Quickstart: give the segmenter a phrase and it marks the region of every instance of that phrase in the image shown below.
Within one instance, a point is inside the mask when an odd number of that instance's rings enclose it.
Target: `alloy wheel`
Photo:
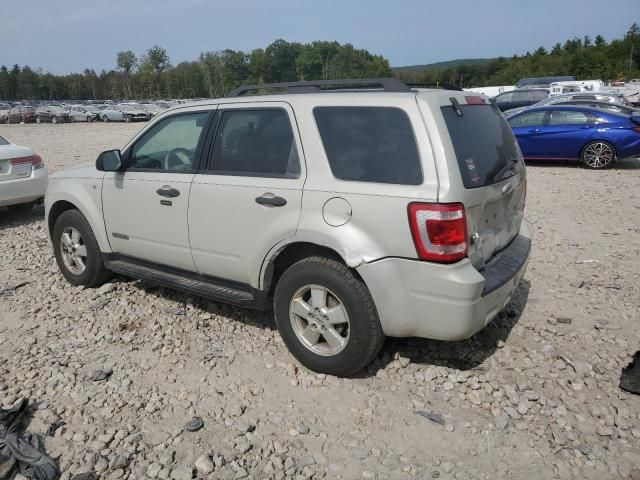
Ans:
[[[87,249],[83,239],[79,231],[73,227],[65,227],[61,236],[60,248],[64,265],[73,275],[82,275],[86,269],[87,257]]]
[[[611,163],[614,157],[614,154],[611,146],[603,142],[594,142],[586,147],[583,155],[584,161],[590,168],[601,168],[605,167]]]
[[[328,289],[320,285],[310,284],[299,288],[293,295],[289,308],[289,314],[292,327],[297,338],[306,348],[319,355],[326,356],[333,356],[338,354],[347,346],[350,333],[350,320],[344,304],[335,294]]]

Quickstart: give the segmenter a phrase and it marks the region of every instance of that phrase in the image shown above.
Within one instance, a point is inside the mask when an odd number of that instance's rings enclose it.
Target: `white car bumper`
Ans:
[[[32,171],[29,177],[0,181],[0,207],[31,202],[43,198],[46,190],[48,174],[46,168],[39,168]]]

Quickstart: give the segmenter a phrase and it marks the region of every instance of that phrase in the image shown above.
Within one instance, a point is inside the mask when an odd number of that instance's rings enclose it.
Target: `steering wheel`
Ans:
[[[175,148],[167,152],[162,162],[162,170],[169,170],[176,169],[176,167],[186,166],[191,167],[192,163],[192,152],[186,148],[180,147]]]

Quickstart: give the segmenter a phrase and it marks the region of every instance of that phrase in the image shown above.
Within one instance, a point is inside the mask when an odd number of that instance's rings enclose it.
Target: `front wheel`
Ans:
[[[128,123],[132,122],[132,117],[130,115],[126,115],[125,118],[125,122]]]
[[[110,272],[105,268],[99,247],[88,221],[78,210],[67,210],[60,215],[55,223],[52,236],[54,252],[57,264],[64,277],[72,284],[77,286],[82,285],[90,287],[99,286],[109,278]]]
[[[582,163],[588,168],[593,169],[603,169],[612,165],[616,158],[615,149],[610,143],[603,141],[592,141],[585,146],[582,151],[581,156]]]
[[[384,341],[384,336],[375,305],[367,287],[350,269],[340,262],[325,257],[309,257],[294,264],[284,272],[277,285],[274,296],[274,308],[276,323],[284,342],[294,357],[308,368],[316,372],[340,376],[352,375],[370,363],[378,353]]]
[[[109,119],[108,116],[104,115],[106,116],[103,116],[103,122],[107,123],[108,121],[109,123]]]

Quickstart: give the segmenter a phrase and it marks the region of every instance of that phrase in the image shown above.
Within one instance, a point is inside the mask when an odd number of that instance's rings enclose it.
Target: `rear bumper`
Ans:
[[[486,326],[504,308],[511,298],[525,272],[530,253],[531,239],[531,227],[524,221],[520,233],[509,246],[497,254],[490,264],[478,272],[467,258],[450,266],[399,258],[387,258],[356,268],[372,294],[385,334],[389,336],[402,337],[414,336],[442,340],[461,340],[471,336]]]
[[[31,202],[39,199],[45,196],[46,187],[48,174],[46,168],[41,168],[32,171],[29,177],[10,180],[6,180],[0,181],[0,207]]]

